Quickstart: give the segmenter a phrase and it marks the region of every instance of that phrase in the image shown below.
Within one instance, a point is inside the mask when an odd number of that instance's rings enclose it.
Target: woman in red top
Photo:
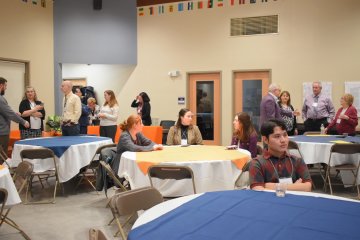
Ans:
[[[350,135],[355,135],[355,129],[358,123],[358,119],[357,112],[356,108],[352,105],[354,98],[351,94],[346,94],[341,97],[340,101],[341,107],[337,112],[335,117],[325,130],[325,133],[336,134],[342,134],[346,133]]]

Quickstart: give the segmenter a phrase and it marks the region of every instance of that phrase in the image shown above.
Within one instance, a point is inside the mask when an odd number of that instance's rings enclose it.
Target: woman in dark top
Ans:
[[[284,91],[280,94],[279,98],[280,114],[286,126],[288,135],[291,136],[296,135],[298,134],[296,116],[297,116],[301,113],[297,111],[296,111],[291,104],[291,101],[290,94],[288,91]]]
[[[254,158],[257,156],[257,134],[250,117],[247,113],[243,112],[237,114],[236,115],[233,122],[234,130],[233,139],[232,137],[231,145],[237,145],[239,148],[247,150],[251,153],[251,157]]]
[[[141,92],[132,103],[130,107],[137,108],[137,112],[139,116],[140,115],[144,126],[149,126],[152,124],[151,115],[151,110],[150,99],[146,92]]]
[[[19,125],[20,132],[21,136],[21,139],[40,137],[42,136],[42,131],[44,130],[43,121],[45,117],[45,110],[42,102],[37,99],[36,91],[33,87],[27,86],[23,99],[19,106],[19,111],[22,118],[30,123],[30,127],[28,129],[21,125]]]

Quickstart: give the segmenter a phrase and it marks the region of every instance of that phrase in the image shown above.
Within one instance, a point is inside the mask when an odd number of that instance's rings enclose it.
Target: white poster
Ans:
[[[357,109],[358,115],[359,118],[360,116],[360,82],[345,82],[345,93],[348,93],[353,95],[354,99],[353,106]]]
[[[321,82],[322,86],[322,91],[320,92],[332,100],[332,82]],[[305,101],[305,97],[311,94],[313,94],[312,86],[313,82],[304,82],[303,85],[303,102]]]

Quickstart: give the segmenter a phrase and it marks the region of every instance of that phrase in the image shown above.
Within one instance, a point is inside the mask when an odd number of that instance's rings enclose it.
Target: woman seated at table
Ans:
[[[334,119],[333,120],[328,126],[325,130],[325,133],[333,134],[337,135],[338,134],[342,134],[346,133],[349,135],[354,136],[355,134],[355,129],[358,123],[358,119],[356,107],[352,106],[354,98],[351,94],[344,94],[341,98],[340,100],[341,108],[339,108]]]
[[[157,144],[145,137],[142,133],[143,126],[142,120],[140,115],[130,115],[124,122],[120,124],[120,128],[122,131],[117,147],[116,151],[116,155],[114,160],[112,164],[111,163],[112,167],[116,173],[118,172],[119,164],[122,153],[126,151],[138,152],[142,152],[158,150],[162,150],[163,148],[162,144]]]
[[[255,129],[254,128],[249,115],[248,114],[244,112],[239,112],[241,113],[237,113],[235,117],[233,122],[234,130],[233,139],[232,137],[231,145],[237,145],[239,148],[247,150],[251,153],[251,157],[254,158],[257,156],[257,134]]]
[[[169,130],[166,144],[169,145],[198,145],[203,144],[202,141],[202,136],[198,127],[197,126],[192,124],[192,120],[193,114],[189,109],[184,108],[179,111],[178,121],[177,119],[176,125],[171,127]]]

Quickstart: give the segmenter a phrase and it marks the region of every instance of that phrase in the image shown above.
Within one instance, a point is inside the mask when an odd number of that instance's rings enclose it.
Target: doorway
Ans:
[[[259,122],[260,124],[260,104],[263,96],[265,96],[268,92],[268,88],[270,80],[270,70],[261,70],[257,71],[234,71],[233,78],[234,76],[234,111],[233,115],[239,112],[245,112],[249,114],[256,130],[260,129]]]
[[[194,123],[198,126],[202,136],[204,144],[209,145],[220,145],[220,83],[221,75],[218,71],[214,73],[188,73],[189,107],[191,111],[195,114]]]

